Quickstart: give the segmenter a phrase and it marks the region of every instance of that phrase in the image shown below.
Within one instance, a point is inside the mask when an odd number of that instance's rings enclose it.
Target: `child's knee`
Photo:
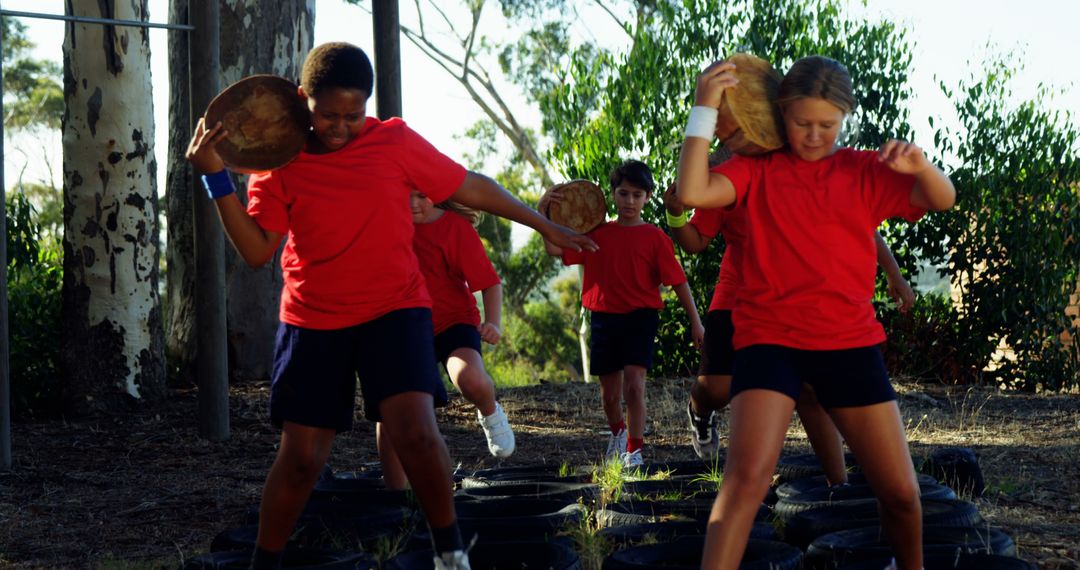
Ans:
[[[914,478],[910,480],[892,482],[876,493],[883,509],[890,512],[901,513],[909,513],[914,512],[921,508],[920,490]]]
[[[406,457],[413,454],[430,453],[433,448],[437,447],[442,438],[437,429],[424,423],[411,424],[404,428],[398,436],[394,438],[394,449],[400,457]]]
[[[645,397],[645,393],[644,386],[640,383],[628,383],[624,389],[626,402],[630,402],[643,401]]]
[[[290,485],[295,486],[311,486],[321,473],[325,460],[313,449],[291,449],[284,459],[284,472]]]
[[[477,396],[494,384],[483,371],[472,366],[463,368],[457,378],[455,383],[458,388],[467,399]]]

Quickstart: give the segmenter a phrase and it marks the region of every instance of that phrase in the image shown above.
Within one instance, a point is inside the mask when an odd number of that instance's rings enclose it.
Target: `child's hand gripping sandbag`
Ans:
[[[272,75],[252,75],[232,84],[212,100],[205,113],[205,123],[208,129],[220,122],[228,135],[216,144],[216,150],[228,167],[235,172],[255,172],[271,170],[284,166],[297,156],[303,148],[310,129],[310,114],[296,84],[284,78]]]
[[[598,185],[586,180],[574,180],[553,187],[547,191],[539,206],[541,213],[557,224],[567,227],[580,234],[584,234],[594,229],[606,221],[607,207],[603,191]]]
[[[727,149],[734,153],[744,155],[757,155],[781,148],[784,144],[782,122],[776,102],[781,76],[768,62],[750,54],[736,53],[726,60],[736,65],[734,72],[739,84],[725,90],[720,104],[715,134]]]

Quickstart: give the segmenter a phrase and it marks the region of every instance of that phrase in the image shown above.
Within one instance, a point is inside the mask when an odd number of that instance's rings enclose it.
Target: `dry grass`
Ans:
[[[189,391],[176,392],[166,404],[127,416],[76,422],[16,423],[13,427],[16,470],[0,474],[0,568],[92,568],[99,569],[174,568],[185,558],[205,551],[215,533],[237,524],[255,503],[275,449],[278,434],[266,423],[266,384],[234,386],[231,402],[233,436],[228,442],[212,443],[196,438],[196,396]],[[991,390],[918,386],[901,382],[897,385],[914,455],[927,454],[939,446],[965,446],[976,450],[988,487],[987,495],[974,501],[988,521],[1013,536],[1021,556],[1045,569],[1080,568],[1080,397],[1009,395]],[[518,434],[519,452],[504,465],[547,463],[575,466],[598,464],[607,441],[596,385],[550,384],[505,390],[500,397]],[[685,434],[685,399],[689,380],[650,380],[646,460],[657,461],[689,459],[692,455]],[[467,470],[494,466],[468,406],[459,398],[438,414],[454,460]],[[332,463],[337,469],[353,469],[376,460],[371,426],[363,421],[336,443]],[[787,437],[785,453],[804,453],[809,447],[797,421]]]

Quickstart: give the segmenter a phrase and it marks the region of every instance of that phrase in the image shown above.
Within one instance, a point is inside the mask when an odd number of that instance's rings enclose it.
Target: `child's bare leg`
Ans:
[[[603,409],[609,425],[614,426],[623,422],[622,404],[623,394],[623,372],[620,371],[600,376],[600,391]]]
[[[402,490],[408,488],[408,480],[399,459],[382,422],[376,422],[376,442],[381,465],[383,482],[386,488],[392,490]]]
[[[628,437],[639,439],[643,437],[646,420],[646,410],[645,381],[646,369],[640,366],[628,365],[623,368],[623,387],[627,410],[627,429]]]
[[[310,427],[286,421],[283,426],[279,449],[264,485],[261,498],[257,544],[263,551],[282,552],[326,462],[336,433],[334,429]]]
[[[843,440],[832,420],[819,402],[813,389],[809,384],[803,384],[798,403],[796,408],[812,448],[824,470],[827,481],[831,485],[847,483],[847,474],[843,451]]]
[[[379,411],[387,433],[430,527],[435,528],[447,528],[455,522],[451,483],[452,477],[451,464],[447,449],[436,425],[432,396],[425,392],[405,392],[385,398],[379,405]]]
[[[735,570],[740,564],[755,516],[768,490],[795,404],[791,398],[780,392],[760,389],[751,389],[740,392],[732,401],[731,408],[729,446],[721,489],[710,516],[701,568],[713,570]]]
[[[722,410],[730,401],[730,390],[732,379],[732,375],[705,375],[697,377],[697,382],[691,387],[690,396],[690,405],[695,414],[703,418],[707,416],[709,412]]]
[[[895,400],[867,406],[835,408],[830,410],[831,416],[850,447],[856,455],[872,489],[878,498],[881,511],[881,525],[893,550],[899,570],[919,570],[922,566],[922,516],[919,489],[906,438],[901,414]]]
[[[485,416],[489,416],[495,412],[495,391],[493,381],[486,371],[480,353],[471,348],[458,348],[452,352],[446,364],[447,371],[451,380],[460,391],[465,399],[471,403]]]

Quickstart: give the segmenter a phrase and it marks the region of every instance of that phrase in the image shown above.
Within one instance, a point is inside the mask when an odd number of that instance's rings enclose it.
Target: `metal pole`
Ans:
[[[195,242],[195,332],[197,339],[195,368],[198,386],[198,418],[200,436],[213,441],[229,439],[229,397],[226,326],[224,250],[224,241],[215,203],[207,195],[198,176],[192,176],[192,194]],[[220,46],[219,29],[220,0],[190,0],[188,22],[195,27],[189,38],[189,80],[191,132],[195,132],[195,125],[219,89]]]
[[[402,115],[400,48],[400,26],[397,0],[374,0],[372,8],[374,35],[377,106],[377,116],[383,120]]]
[[[144,28],[157,28],[181,30],[194,30],[193,26],[176,24],[166,24],[146,22],[134,20],[126,20],[55,14],[26,12],[7,10],[0,10],[0,15],[5,16],[68,21],[74,22],[102,24],[118,26],[128,26]]]
[[[8,321],[7,261],[6,195],[3,168],[4,161],[3,142],[4,138],[2,97],[3,89],[3,71],[0,65],[0,204],[4,204],[4,215],[0,217],[0,470],[7,471],[12,468],[10,407],[10,377]],[[3,28],[0,24],[0,50],[3,44]]]

